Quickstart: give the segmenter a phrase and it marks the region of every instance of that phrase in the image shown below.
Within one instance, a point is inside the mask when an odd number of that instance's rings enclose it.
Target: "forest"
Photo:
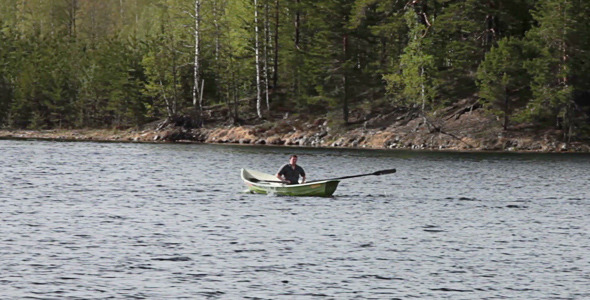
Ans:
[[[501,122],[505,130],[524,123],[563,130],[567,138],[587,137],[590,130],[590,41],[590,1],[582,0],[54,0],[0,0],[0,127],[30,129],[132,127],[158,120],[189,116],[198,127],[207,107],[224,107],[227,120],[237,123],[240,119],[239,103],[246,99],[252,103],[250,114],[261,120],[276,110],[287,108],[296,113],[332,113],[347,124],[351,110],[358,106],[380,106],[415,109],[426,115],[466,99],[473,99]]]

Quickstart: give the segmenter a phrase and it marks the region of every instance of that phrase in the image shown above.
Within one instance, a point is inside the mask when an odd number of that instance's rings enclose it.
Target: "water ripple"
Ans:
[[[0,284],[3,288],[0,299],[102,299],[107,298],[172,299],[485,299],[507,298],[528,299],[590,299],[589,219],[590,191],[585,188],[589,180],[590,156],[580,155],[531,155],[361,151],[260,147],[235,147],[202,145],[66,143],[4,140],[0,142],[0,181]],[[237,169],[247,166],[274,173],[291,152],[298,154],[310,180],[371,172],[391,166],[399,170],[395,175],[343,180],[333,198],[300,198],[245,194]],[[339,175],[332,166],[339,166]]]

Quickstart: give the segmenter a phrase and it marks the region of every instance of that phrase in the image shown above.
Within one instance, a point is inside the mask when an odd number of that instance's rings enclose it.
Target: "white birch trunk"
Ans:
[[[220,32],[219,19],[218,21],[219,15],[218,17],[219,13],[217,6],[218,4],[217,0],[215,0],[213,4],[213,15],[214,21],[213,19],[215,31],[215,61],[218,62],[219,60],[220,44],[220,40],[219,35],[220,37]]]
[[[163,84],[161,80],[159,80],[160,87],[161,89],[162,95],[165,101],[167,110],[168,118],[170,118],[174,115],[174,111],[172,103],[170,101],[166,95],[166,92]]]
[[[567,89],[569,85],[568,78],[568,50],[567,39],[568,29],[567,31],[568,19],[567,13],[570,5],[567,0],[564,0],[563,3],[562,35],[560,43],[561,51],[561,60],[562,66],[563,76],[561,80],[562,89]],[[566,144],[570,143],[573,132],[573,122],[571,114],[572,106],[571,100],[568,99],[565,105],[565,110],[563,120],[565,124],[564,132],[564,136]]]
[[[120,0],[119,7],[120,8],[119,10],[121,27],[123,27],[124,23],[124,11],[123,0]]]
[[[198,110],[202,112],[202,92],[199,88],[200,82],[200,49],[200,0],[195,0],[195,42],[194,65],[194,72],[193,98],[193,105],[196,109],[198,104]]]
[[[270,33],[269,10],[268,1],[265,5],[265,19],[264,34],[265,38],[264,51],[264,76],[265,88],[264,86],[265,91],[266,103],[267,111],[270,111],[269,88],[269,77],[268,54],[268,47],[270,39]]]
[[[273,88],[276,89],[278,88],[278,62],[279,40],[279,3],[280,5],[279,0],[275,0],[275,27],[274,32],[275,30],[274,39],[274,50],[273,71]]]
[[[257,114],[259,118],[262,118],[261,103],[261,86],[260,88],[261,78],[259,44],[259,35],[258,12],[258,1],[254,0],[255,26],[255,50],[256,72],[256,76],[257,98]]]
[[[422,111],[426,110],[425,109],[425,105],[426,101],[424,77],[425,75],[424,66],[421,66],[420,73],[421,92],[422,104]]]
[[[568,80],[567,76],[568,72],[567,67],[567,62],[568,58],[567,51],[567,43],[566,43],[568,31],[567,33],[567,26],[568,18],[567,14],[568,6],[568,2],[567,0],[563,2],[563,21],[562,19],[563,24],[561,42],[560,41],[561,46],[562,58],[561,57],[563,74],[562,83],[564,87],[568,87]]]

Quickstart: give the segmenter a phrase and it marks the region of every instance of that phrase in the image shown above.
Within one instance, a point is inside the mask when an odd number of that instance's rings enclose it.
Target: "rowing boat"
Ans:
[[[278,181],[278,178],[273,175],[252,170],[242,169],[241,174],[242,179],[250,191],[256,193],[295,196],[314,196],[329,197],[334,193],[340,181],[338,180],[327,180],[317,181],[301,184],[286,184]]]

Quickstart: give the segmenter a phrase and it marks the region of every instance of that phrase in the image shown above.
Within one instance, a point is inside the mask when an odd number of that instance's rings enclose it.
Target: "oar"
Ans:
[[[278,181],[266,180],[261,180],[254,178],[248,178],[249,181],[254,182],[260,182],[277,183],[281,183],[286,184],[286,182],[280,181],[276,180]]]
[[[327,179],[310,181],[306,183],[310,183],[322,181],[337,180],[353,178],[367,176],[373,176],[371,175],[377,176],[382,175],[391,174],[396,172],[396,169],[385,169],[387,170],[383,170],[377,171],[372,173],[355,175],[347,176],[340,177]]]

